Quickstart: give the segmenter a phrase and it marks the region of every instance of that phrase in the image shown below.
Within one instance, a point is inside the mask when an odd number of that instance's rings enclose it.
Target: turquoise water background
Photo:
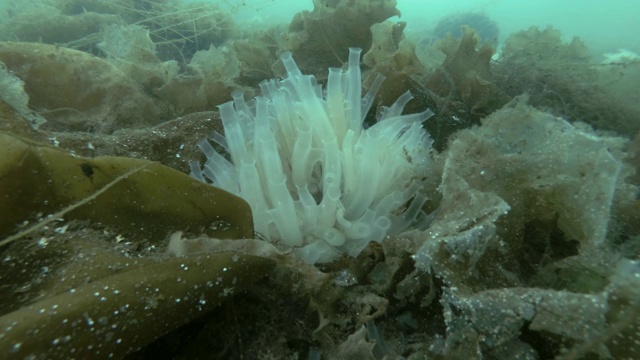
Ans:
[[[595,0],[461,0],[452,1],[446,0],[397,0],[402,16],[398,20],[407,22],[406,34],[410,36],[415,32],[422,32],[434,27],[440,19],[452,14],[464,12],[483,12],[498,23],[503,41],[508,34],[534,26],[545,27],[550,25],[560,30],[567,40],[578,35],[596,54],[616,51],[622,47],[640,53],[640,42],[637,37],[640,32],[640,0],[617,0],[613,1]],[[296,12],[313,9],[313,0],[213,0],[231,11],[239,23],[249,23],[253,26],[267,26],[274,23],[288,23]]]

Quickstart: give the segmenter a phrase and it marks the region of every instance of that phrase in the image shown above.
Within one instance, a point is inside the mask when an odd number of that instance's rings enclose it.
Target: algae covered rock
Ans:
[[[0,99],[0,131],[4,132],[8,132],[29,138],[36,139],[43,141],[45,138],[42,133],[37,132],[33,127],[31,122],[26,119],[15,107],[8,103]]]
[[[7,70],[5,64],[0,61],[0,100],[2,103],[2,107],[11,108],[11,112],[14,112],[20,117],[30,123],[32,127],[37,129],[41,123],[43,123],[47,121],[28,107],[29,101],[29,97],[24,89],[24,82]]]
[[[499,60],[495,67],[495,72],[501,75],[499,85],[509,96],[517,96],[523,93],[528,93],[532,105],[541,108],[549,108],[571,121],[580,121],[602,130],[613,130],[622,135],[631,136],[640,130],[640,124],[637,120],[640,116],[640,98],[634,89],[640,78],[640,62],[636,59],[616,60],[599,64],[593,61],[594,57],[580,37],[574,37],[569,41],[564,41],[559,30],[550,26],[543,29],[533,27],[513,34],[508,37]]]
[[[45,128],[49,130],[80,131],[88,131],[108,133],[120,128],[133,128],[157,124],[163,119],[153,100],[142,92],[140,86],[106,61],[86,53],[62,47],[37,43],[6,43],[0,43],[0,59],[14,75],[24,81],[24,89],[29,97],[29,106],[47,119]]]

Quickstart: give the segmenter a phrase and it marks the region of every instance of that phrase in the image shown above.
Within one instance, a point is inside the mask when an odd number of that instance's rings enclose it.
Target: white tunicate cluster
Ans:
[[[427,221],[421,208],[426,200],[420,189],[429,167],[428,154],[432,141],[421,124],[434,114],[429,110],[422,113],[402,115],[403,107],[413,98],[409,92],[399,97],[396,102],[378,113],[378,122],[365,129],[364,120],[384,77],[379,75],[363,98],[359,63],[361,50],[351,48],[347,70],[330,68],[326,90],[310,75],[303,75],[289,53],[282,54],[282,60],[288,75],[282,80],[271,80],[260,83],[262,95],[246,103],[241,93],[234,93],[233,100],[219,107],[224,129],[224,137],[216,132],[197,144],[208,158],[202,169],[198,163],[191,163],[192,176],[204,182],[209,180],[216,186],[242,197],[250,204],[254,217],[255,231],[270,239],[296,248],[297,253],[308,263],[333,261],[343,252],[355,257],[371,241],[381,242],[386,235],[396,233],[415,223]],[[229,158],[215,150],[210,140],[224,148]]]

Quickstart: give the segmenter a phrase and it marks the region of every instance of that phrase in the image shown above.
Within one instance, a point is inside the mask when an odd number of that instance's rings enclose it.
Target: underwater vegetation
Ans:
[[[0,351],[6,359],[128,358],[318,359],[631,359],[640,357],[640,103],[636,89],[640,79],[640,56],[628,51],[606,54],[603,62],[577,37],[567,43],[552,26],[499,35],[504,45],[497,50],[497,31],[490,19],[476,13],[453,15],[428,34],[404,34],[406,23],[387,21],[399,13],[393,0],[314,0],[314,10],[299,13],[288,23],[257,31],[235,25],[232,15],[211,2],[185,4],[171,0],[40,0],[9,3],[0,27]]]

